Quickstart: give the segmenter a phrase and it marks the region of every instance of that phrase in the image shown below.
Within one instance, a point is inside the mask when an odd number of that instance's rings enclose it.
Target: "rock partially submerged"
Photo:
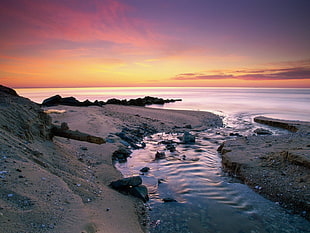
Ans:
[[[139,198],[145,202],[149,200],[148,193],[146,186],[142,185],[142,180],[140,176],[134,176],[132,177],[131,177],[120,179],[116,181],[111,182],[110,186],[114,189],[119,191],[127,193]]]
[[[121,163],[124,162],[126,162],[128,157],[129,157],[131,153],[132,153],[130,149],[124,147],[120,147],[119,149],[113,152],[112,159]]]
[[[101,106],[105,103],[99,101],[91,102],[88,100],[87,100],[83,102],[78,101],[75,97],[66,97],[64,98],[59,95],[55,95],[46,99],[42,102],[42,105],[47,107],[52,106],[60,105],[75,106]]]
[[[44,100],[42,103],[43,106],[54,106],[58,105],[79,106],[102,106],[106,104],[126,105],[127,106],[143,106],[155,104],[162,105],[166,103],[169,103],[179,101],[183,101],[180,99],[166,99],[155,97],[145,96],[147,97],[141,98],[126,100],[127,99],[122,100],[116,99],[115,98],[107,100],[106,102],[97,100],[93,102],[86,100],[82,102],[78,101],[75,97],[64,97],[64,98],[59,95],[55,95]]]
[[[254,130],[254,134],[255,133],[258,135],[272,135],[272,132],[269,130],[262,128],[258,128]]]
[[[157,151],[155,155],[155,160],[164,159],[166,157],[165,152],[161,152]]]
[[[185,131],[182,137],[180,137],[181,142],[185,144],[191,144],[195,143],[195,136],[190,133],[186,131],[186,133]]]
[[[292,132],[296,132],[305,129],[303,128],[307,128],[309,131],[310,126],[310,122],[296,121],[286,120],[276,119],[260,116],[256,117],[254,119],[255,122],[271,126],[281,128],[288,130]]]

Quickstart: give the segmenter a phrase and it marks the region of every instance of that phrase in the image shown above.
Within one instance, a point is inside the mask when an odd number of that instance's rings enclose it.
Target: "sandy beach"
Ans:
[[[136,141],[146,135],[157,132],[182,132],[190,130],[202,130],[221,125],[221,119],[216,115],[205,112],[163,110],[140,107],[111,105],[86,107],[59,106],[43,109],[50,112],[48,115],[36,104],[24,98],[2,91],[0,97],[0,129],[1,191],[0,228],[5,232],[134,232],[145,232],[147,228],[147,212],[142,201],[134,197],[121,194],[109,187],[110,182],[122,178],[120,172],[115,169],[112,162],[112,153],[127,143],[116,134],[122,132],[127,132],[128,136],[134,136]],[[71,130],[77,130],[106,139],[107,143],[101,145],[64,138],[51,135],[52,124],[59,125],[65,121]]]
[[[147,232],[149,224],[148,211],[142,200],[130,195],[125,195],[111,188],[110,183],[123,177],[113,165],[112,154],[122,148],[138,148],[143,137],[159,132],[180,133],[217,128],[223,125],[221,118],[211,113],[200,111],[167,110],[132,106],[109,105],[83,107],[65,106],[61,105],[43,108],[28,99],[19,96],[12,90],[1,87],[0,98],[0,178],[1,184],[0,197],[0,228],[5,232],[82,232],[86,233],[99,232]],[[281,136],[276,135],[239,137],[226,141],[219,149],[222,155],[223,168],[231,174],[241,179],[257,192],[309,220],[309,122],[275,120],[262,117],[256,121],[266,124],[289,129],[291,133]],[[60,127],[64,121],[72,132],[82,132],[106,140],[103,144],[92,143],[55,136],[54,127]]]

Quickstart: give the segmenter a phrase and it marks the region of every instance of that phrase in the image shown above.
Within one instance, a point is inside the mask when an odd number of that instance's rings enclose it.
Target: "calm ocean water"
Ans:
[[[19,94],[41,104],[44,99],[54,95],[59,94],[64,97],[73,96],[82,101],[88,99],[92,101],[97,100],[106,100],[110,98],[114,98],[125,99],[142,97],[147,96],[155,96],[165,98],[182,98],[182,102],[171,103],[163,106],[151,106],[153,107],[207,111],[215,112],[223,116],[240,114],[261,115],[284,119],[310,121],[310,89],[287,89],[281,88],[277,89],[263,88],[175,88],[171,87],[159,88],[148,88],[144,87],[138,88],[133,88],[128,88],[38,88],[16,89]]]

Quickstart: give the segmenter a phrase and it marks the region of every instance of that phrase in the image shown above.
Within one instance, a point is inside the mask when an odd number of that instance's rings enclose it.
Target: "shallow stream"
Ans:
[[[252,122],[253,115],[241,114],[223,118],[227,127],[207,130],[203,132],[190,132],[196,136],[196,142],[192,144],[179,144],[178,134],[171,134],[159,133],[145,138],[144,142],[147,146],[143,149],[135,150],[126,163],[117,163],[116,167],[122,172],[125,177],[139,175],[143,178],[143,184],[148,187],[150,200],[147,204],[150,210],[150,232],[166,233],[171,232],[186,233],[190,232],[195,233],[202,232],[223,233],[230,232],[242,233],[248,232],[252,233],[277,232],[310,232],[310,222],[297,215],[292,215],[277,204],[262,197],[236,179],[228,176],[221,169],[221,159],[217,149],[223,141],[233,138],[229,133],[238,133],[242,135],[251,135],[254,129],[262,126]],[[173,140],[177,151],[170,152],[162,141]],[[158,160],[154,159],[157,151],[166,153],[166,158]],[[263,126],[277,134],[287,132]],[[150,171],[143,173],[139,172],[142,167],[149,167]],[[171,198],[172,202],[164,202],[163,198]]]

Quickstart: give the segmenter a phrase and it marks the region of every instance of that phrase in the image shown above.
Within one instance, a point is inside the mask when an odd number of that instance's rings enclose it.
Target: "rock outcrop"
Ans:
[[[59,95],[55,95],[44,100],[42,103],[43,106],[54,106],[58,105],[79,106],[102,106],[106,104],[126,105],[127,106],[143,106],[155,104],[164,105],[162,104],[169,103],[179,101],[183,101],[180,99],[166,99],[155,97],[145,96],[147,97],[141,98],[126,100],[127,99],[122,100],[116,99],[115,98],[107,100],[106,102],[97,100],[93,102],[86,100],[82,102],[78,101],[76,98],[72,97],[66,97],[64,98]]]

